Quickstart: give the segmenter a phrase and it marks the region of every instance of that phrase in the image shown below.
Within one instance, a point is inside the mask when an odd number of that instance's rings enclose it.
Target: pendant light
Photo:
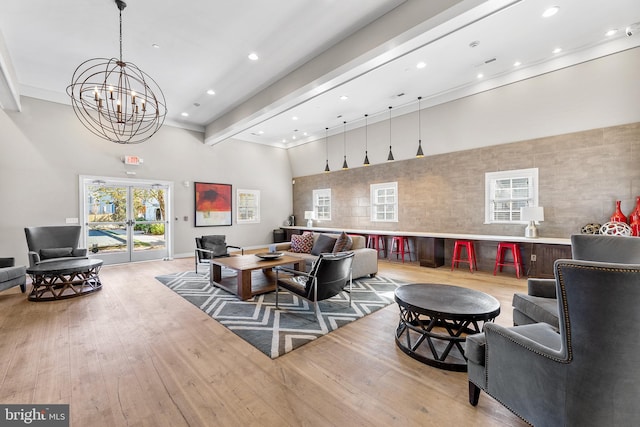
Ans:
[[[416,155],[417,158],[421,158],[425,156],[424,155],[421,144],[421,111],[420,107],[421,103],[421,97],[418,97],[418,124],[419,144],[418,149]]]
[[[348,166],[346,158],[346,121],[344,121],[343,139],[344,147],[344,159],[342,167],[343,171],[344,170],[348,169]]]
[[[122,144],[140,143],[152,137],[160,128],[164,122],[167,112],[165,99],[162,91],[154,80],[134,64],[123,60],[122,37],[122,12],[127,4],[121,0],[114,0],[120,15],[120,58],[92,58],[79,65],[74,72],[71,85],[67,87],[73,109],[77,117],[88,130],[100,137],[110,141]]]
[[[369,166],[370,164],[368,157],[368,123],[367,118],[368,120],[368,114],[364,114],[365,120],[365,156],[363,164],[365,166]]]
[[[330,170],[328,162],[328,127],[326,127],[325,130],[325,136],[326,154],[326,163],[324,171],[326,173],[330,172]]]
[[[390,147],[388,156],[387,161],[393,161],[394,159],[393,152],[392,154],[391,135],[391,112],[392,106],[389,106],[389,133],[390,137],[389,139]]]

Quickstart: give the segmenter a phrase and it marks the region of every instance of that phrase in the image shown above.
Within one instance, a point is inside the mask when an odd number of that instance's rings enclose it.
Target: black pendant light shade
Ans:
[[[325,136],[326,154],[326,163],[325,167],[324,172],[330,172],[330,170],[328,162],[328,128],[329,127],[325,128]]]
[[[343,139],[344,143],[344,159],[342,167],[343,171],[344,170],[348,169],[348,166],[346,156],[346,121],[344,121]]]
[[[418,149],[416,155],[417,159],[418,158],[424,157],[424,155],[421,144],[421,110],[420,105],[421,97],[418,97],[418,126],[419,140]]]
[[[392,142],[391,133],[391,112],[392,106],[389,106],[389,132],[390,138],[389,136],[390,147],[388,156],[387,161],[393,161],[394,159],[393,152],[392,154],[392,149],[391,140]]]
[[[365,114],[365,155],[363,165],[365,166],[369,166],[370,164],[368,157],[368,114]]]

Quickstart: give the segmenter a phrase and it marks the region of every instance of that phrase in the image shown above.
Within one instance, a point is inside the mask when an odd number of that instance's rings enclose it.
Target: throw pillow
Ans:
[[[336,243],[336,239],[324,234],[320,234],[315,242],[310,254],[318,256],[322,253],[328,253],[332,251]]]
[[[208,235],[206,236],[202,236],[202,244],[203,248],[212,251],[213,253],[202,252],[203,258],[208,259],[214,257],[218,257],[227,255],[226,240],[226,235]]]
[[[336,241],[332,251],[334,253],[345,251],[347,251],[351,249],[353,242],[350,236],[348,235],[344,232],[342,232]]]
[[[69,247],[64,247],[62,248],[44,248],[40,250],[40,257],[42,260],[49,259],[67,257],[73,256],[72,255],[73,248]]]
[[[310,233],[304,233],[301,235],[291,235],[291,252],[300,253],[310,253],[312,249],[313,245],[313,235]]]

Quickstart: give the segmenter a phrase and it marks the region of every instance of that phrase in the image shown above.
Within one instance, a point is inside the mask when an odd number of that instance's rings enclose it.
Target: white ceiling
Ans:
[[[328,126],[330,133],[341,132],[345,120],[349,129],[364,125],[364,114],[369,114],[369,123],[388,118],[390,105],[395,116],[416,109],[418,95],[424,108],[640,45],[640,2],[636,0],[457,0],[418,0],[243,0],[223,1],[201,0],[129,0],[123,15],[123,60],[132,62],[154,78],[165,93],[168,111],[166,123],[205,132],[206,143],[213,144],[232,138],[287,148],[323,137]],[[66,88],[77,65],[92,57],[117,57],[119,53],[118,10],[113,0],[22,0],[2,3],[0,7],[0,55],[0,98],[3,108],[12,108],[7,100],[9,92],[69,104]],[[561,7],[554,17],[540,17],[552,4]],[[246,57],[252,51],[261,58],[253,62]],[[604,34],[610,29],[620,30],[610,37]],[[628,26],[635,32],[631,37],[624,33]],[[427,66],[419,70],[415,65],[423,60]],[[205,94],[211,88],[216,95]]]

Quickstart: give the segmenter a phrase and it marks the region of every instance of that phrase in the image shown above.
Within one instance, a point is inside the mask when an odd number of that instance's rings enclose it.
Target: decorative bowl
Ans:
[[[254,254],[258,257],[265,260],[276,259],[282,256],[284,252],[262,252],[264,253],[260,253]]]

